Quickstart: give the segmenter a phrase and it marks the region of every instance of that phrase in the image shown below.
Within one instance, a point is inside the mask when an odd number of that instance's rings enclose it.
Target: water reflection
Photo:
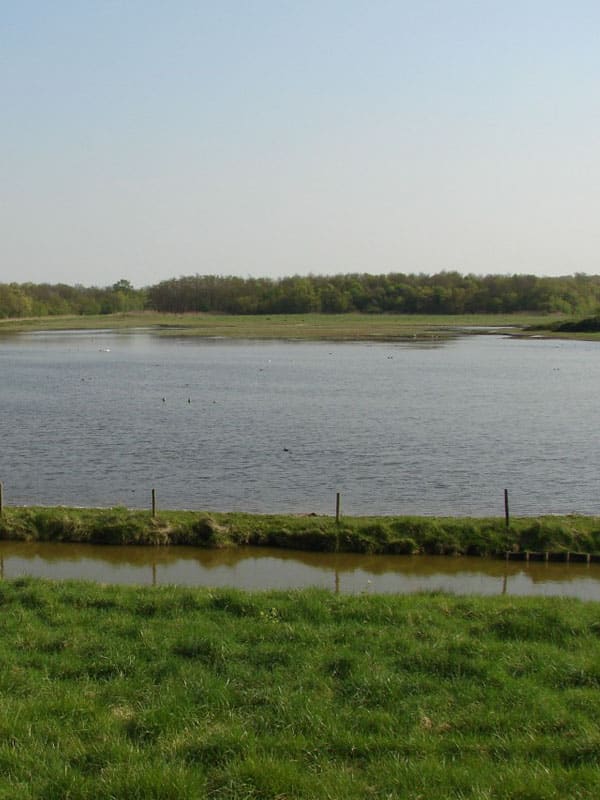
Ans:
[[[465,557],[375,556],[300,552],[266,548],[245,548],[217,550],[204,550],[188,547],[166,548],[101,546],[51,543],[0,542],[0,577],[11,578],[26,575],[56,579],[79,579],[118,584],[158,585],[175,584],[190,586],[233,587],[254,590],[318,587],[345,594],[374,593],[404,594],[420,591],[441,591],[461,594],[484,595],[506,594],[510,595],[567,596],[600,601],[600,564],[532,563],[527,564]]]

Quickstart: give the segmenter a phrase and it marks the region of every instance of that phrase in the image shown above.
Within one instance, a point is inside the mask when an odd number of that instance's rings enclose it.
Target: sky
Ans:
[[[600,274],[600,4],[595,0],[363,0],[0,0],[0,282],[44,282],[107,286],[124,277],[138,288],[183,275],[208,274],[269,277],[315,274],[459,271],[463,273]]]

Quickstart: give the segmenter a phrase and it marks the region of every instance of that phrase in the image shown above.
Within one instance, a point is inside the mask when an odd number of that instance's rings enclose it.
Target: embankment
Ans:
[[[153,516],[150,512],[123,508],[93,509],[58,507],[5,507],[0,518],[0,538],[13,540],[83,542],[98,544],[187,545],[202,547],[268,546],[315,551],[396,554],[414,554],[503,556],[508,551],[600,553],[600,517],[572,515],[513,518],[507,528],[504,518],[409,517],[344,517],[337,523],[333,517],[317,516],[267,515],[194,511],[162,511]]]

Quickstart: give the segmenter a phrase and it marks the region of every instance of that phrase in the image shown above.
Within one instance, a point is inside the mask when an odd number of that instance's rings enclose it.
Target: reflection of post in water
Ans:
[[[338,559],[336,554],[334,561],[334,590],[335,594],[340,594],[340,575],[338,565]]]
[[[502,587],[502,595],[505,595],[507,592],[507,582],[508,574],[505,572],[503,576]]]
[[[3,555],[4,554],[0,555],[0,579],[4,579],[4,560]]]
[[[153,561],[152,566],[152,585],[156,587],[157,572],[156,563],[157,562]]]

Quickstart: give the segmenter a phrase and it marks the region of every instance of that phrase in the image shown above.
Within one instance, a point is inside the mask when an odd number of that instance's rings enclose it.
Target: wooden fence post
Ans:
[[[340,519],[341,494],[338,491],[336,494],[336,523],[339,523]]]
[[[156,491],[153,487],[152,492],[152,517],[156,517]]]
[[[3,484],[0,480],[0,516],[2,516],[3,510]]]
[[[510,522],[509,508],[508,491],[507,489],[504,489],[504,498],[505,518],[505,522],[506,528],[509,528]]]

